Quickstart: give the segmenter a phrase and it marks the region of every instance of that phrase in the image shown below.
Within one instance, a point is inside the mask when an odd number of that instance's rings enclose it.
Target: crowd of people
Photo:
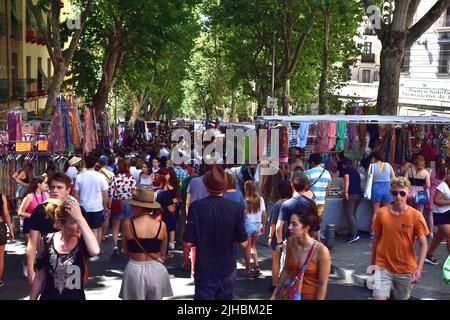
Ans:
[[[17,212],[23,221],[22,229],[27,246],[24,273],[30,286],[30,299],[86,299],[83,288],[88,278],[88,261],[95,262],[103,251],[110,226],[112,230],[113,256],[123,255],[128,261],[119,295],[122,299],[160,299],[174,295],[166,265],[177,245],[183,248],[183,268],[190,271],[195,280],[195,299],[233,299],[236,285],[238,250],[242,250],[245,262],[241,277],[258,278],[261,273],[257,242],[259,236],[268,235],[268,245],[272,250],[272,281],[270,289],[273,299],[302,300],[321,300],[326,298],[331,260],[320,226],[333,175],[325,168],[321,154],[311,154],[306,163],[294,149],[289,164],[280,167],[275,175],[260,175],[261,169],[269,164],[247,165],[208,164],[193,160],[181,165],[174,164],[167,144],[162,142],[159,149],[142,147],[131,150],[119,150],[114,154],[89,154],[83,158],[73,157],[67,163],[66,172],[53,172],[31,179],[29,173],[32,168],[27,165],[13,176],[18,185]],[[428,172],[423,156],[416,155],[414,162],[396,170],[384,160],[380,152],[375,152],[359,164],[342,156],[339,169],[342,180],[344,211],[349,230],[347,244],[359,241],[356,217],[357,207],[362,202],[364,185],[360,169],[373,177],[371,186],[373,251],[370,263],[381,269],[381,283],[373,292],[374,299],[388,299],[392,288],[396,299],[409,299],[412,284],[420,282],[424,263],[439,264],[433,253],[444,239],[450,252],[450,164],[441,158],[436,159],[434,167]],[[2,213],[0,217],[0,281],[3,275],[5,246],[8,232],[11,240],[15,237],[7,199],[2,194]],[[80,274],[79,285],[69,285],[75,274]],[[418,260],[414,250],[415,241],[419,244]],[[433,239],[429,248],[427,237]],[[266,221],[271,227],[266,230]]]

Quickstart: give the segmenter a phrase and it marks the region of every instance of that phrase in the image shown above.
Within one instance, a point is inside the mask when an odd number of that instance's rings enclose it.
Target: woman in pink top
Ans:
[[[48,189],[47,182],[47,177],[41,175],[31,181],[28,189],[28,193],[23,200],[19,208],[18,213],[20,217],[24,218],[23,225],[23,232],[25,236],[26,244],[27,245],[29,240],[30,228],[30,218],[35,208],[47,200],[49,197],[48,193],[44,191]],[[26,267],[24,263],[23,273],[26,277]]]
[[[445,180],[446,175],[447,171],[447,167],[445,161],[442,157],[438,157],[435,162],[435,168],[431,169],[430,174],[430,199],[429,203],[424,211],[425,219],[427,223],[428,227],[430,231],[430,237],[433,238],[433,228],[434,224],[433,217],[434,201],[433,201],[437,186]]]

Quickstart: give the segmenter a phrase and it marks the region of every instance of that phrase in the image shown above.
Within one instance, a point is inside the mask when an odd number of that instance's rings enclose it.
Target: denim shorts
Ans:
[[[131,207],[125,200],[121,200],[121,202],[123,206],[125,209],[125,211],[121,213],[113,215],[111,215],[111,219],[114,220],[127,218],[131,218],[133,216],[132,214]]]
[[[392,196],[390,192],[390,183],[388,182],[378,182],[372,185],[371,203],[378,203],[382,202],[387,203],[391,203],[393,200]]]
[[[261,223],[259,222],[245,222],[245,227],[246,231],[249,236],[255,236],[259,235],[261,227]]]

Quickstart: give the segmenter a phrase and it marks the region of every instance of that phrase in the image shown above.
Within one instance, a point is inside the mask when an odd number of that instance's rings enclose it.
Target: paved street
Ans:
[[[109,240],[103,244],[104,253],[97,262],[89,262],[89,281],[86,287],[87,300],[113,300],[118,299],[121,283],[122,274],[127,261],[122,257],[115,257],[111,255],[113,243]],[[21,264],[24,258],[25,247],[22,239],[18,239],[13,243],[8,243],[6,247],[7,251],[4,280],[6,284],[0,290],[0,300],[29,299],[29,290],[26,280],[21,274]],[[270,299],[268,288],[271,283],[271,251],[267,246],[259,245],[262,274],[258,279],[249,279],[238,276],[236,294],[236,299]],[[175,295],[171,299],[192,299],[194,292],[194,280],[190,278],[189,271],[185,271],[179,268],[182,262],[182,250],[175,250],[173,258],[168,259],[167,267],[171,276],[172,287]],[[331,276],[327,299],[336,300],[365,300],[370,298],[370,290],[343,282],[335,276]],[[238,266],[239,272],[244,269],[242,252],[240,252]]]

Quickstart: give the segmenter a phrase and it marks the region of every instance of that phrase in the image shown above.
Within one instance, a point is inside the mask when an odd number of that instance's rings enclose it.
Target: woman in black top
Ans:
[[[35,300],[39,298],[42,300],[85,300],[83,285],[87,280],[87,256],[98,256],[100,252],[100,248],[96,239],[88,224],[83,216],[79,204],[75,201],[68,201],[64,202],[56,199],[49,199],[46,208],[46,214],[54,216],[55,224],[60,231],[48,235],[44,237],[44,245],[37,261],[37,272],[31,288],[30,300]]]
[[[122,226],[122,251],[124,256],[129,260],[124,272],[122,285],[119,297],[125,300],[160,300],[164,297],[168,297],[173,295],[168,273],[163,263],[166,257],[167,239],[167,233],[165,223],[154,219],[150,214],[154,209],[158,209],[162,206],[155,201],[156,197],[153,191],[140,188],[135,191],[133,198],[125,201],[131,206],[133,214],[133,219],[125,219]]]

